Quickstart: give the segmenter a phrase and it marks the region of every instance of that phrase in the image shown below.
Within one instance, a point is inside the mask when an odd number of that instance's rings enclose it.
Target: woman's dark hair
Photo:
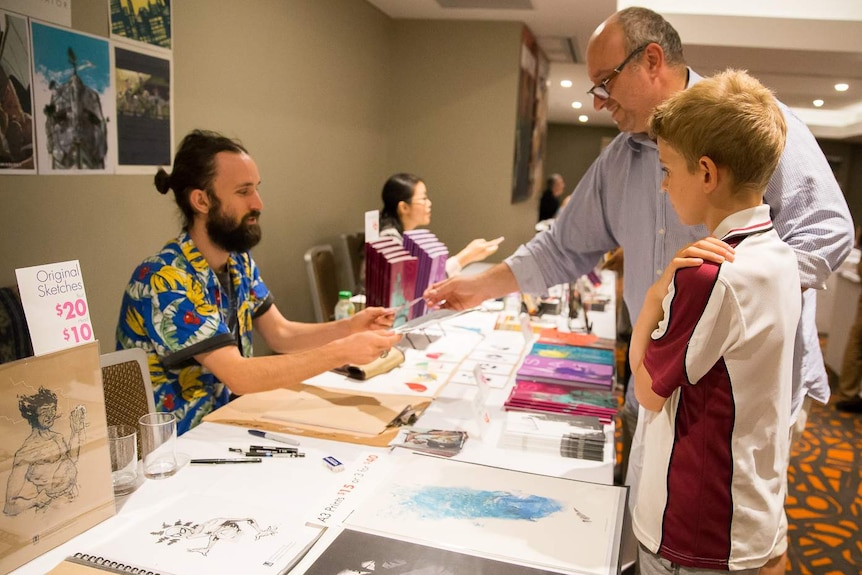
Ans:
[[[417,185],[422,179],[412,174],[406,173],[398,173],[391,176],[386,182],[383,187],[381,195],[383,205],[380,216],[380,228],[381,230],[393,227],[401,234],[403,234],[403,226],[398,213],[398,206],[400,202],[410,203]]]
[[[176,202],[184,216],[184,229],[188,229],[193,219],[193,210],[190,203],[190,192],[196,189],[206,190],[208,194],[212,194],[211,184],[215,176],[215,157],[219,152],[248,153],[240,142],[212,131],[194,130],[184,137],[175,155],[171,174],[160,168],[154,178],[155,187],[162,195],[173,189]]]

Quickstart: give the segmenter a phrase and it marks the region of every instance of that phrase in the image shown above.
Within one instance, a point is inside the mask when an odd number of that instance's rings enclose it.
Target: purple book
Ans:
[[[613,381],[613,366],[559,358],[551,358],[533,355],[528,355],[524,360],[516,375],[520,379],[552,383],[571,384],[589,384],[606,388],[611,388]]]

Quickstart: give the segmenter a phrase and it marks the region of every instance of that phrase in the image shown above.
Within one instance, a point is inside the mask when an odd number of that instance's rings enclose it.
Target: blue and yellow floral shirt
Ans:
[[[160,253],[147,259],[135,269],[123,298],[117,330],[117,349],[140,347],[148,353],[148,361],[157,410],[175,413],[177,418],[179,435],[199,424],[205,415],[228,402],[229,392],[226,386],[194,359],[195,355],[229,345],[238,345],[243,356],[252,357],[252,320],[268,310],[273,300],[249,252],[231,253],[228,262],[230,285],[224,289],[215,274],[186,232],[182,232],[176,239],[166,244]],[[237,319],[231,322],[230,292],[235,294]],[[235,324],[237,333],[232,333],[229,324]]]

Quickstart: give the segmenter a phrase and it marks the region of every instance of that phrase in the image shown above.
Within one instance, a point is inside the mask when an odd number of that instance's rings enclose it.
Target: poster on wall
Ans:
[[[116,102],[110,65],[109,41],[100,38],[33,21],[31,28],[33,53],[35,116],[38,170],[40,174],[113,173],[116,153],[115,130],[108,130],[108,122],[114,122]]]
[[[111,39],[130,42],[171,51],[172,45],[171,18],[171,0],[108,0],[111,30]]]
[[[27,19],[23,16],[0,10],[0,120],[0,174],[36,174],[34,150],[35,135],[33,117],[31,54]]]
[[[171,165],[172,135],[171,60],[126,47],[114,45],[113,49],[115,81],[117,98],[116,102],[117,120],[115,124],[117,135],[117,173],[129,174],[133,173],[153,174],[157,166],[167,166]]]
[[[38,1],[30,0],[0,0],[0,10],[6,10],[34,18],[39,20],[56,24],[67,27],[71,27],[71,10],[72,0],[42,0]]]
[[[521,47],[518,92],[518,103],[516,123],[511,202],[516,203],[530,199],[534,190],[538,191],[542,184],[542,167],[547,117],[547,102],[545,81],[549,70],[549,63],[528,28],[523,28]]]

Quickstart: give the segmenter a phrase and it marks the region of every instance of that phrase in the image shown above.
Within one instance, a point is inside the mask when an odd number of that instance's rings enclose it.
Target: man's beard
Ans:
[[[244,216],[240,222],[236,223],[222,211],[220,202],[216,199],[207,215],[206,228],[210,240],[216,245],[229,252],[244,252],[249,250],[260,242],[262,235],[260,225],[256,223],[252,224],[247,222],[251,218],[259,218],[260,214],[259,210],[253,210]]]

